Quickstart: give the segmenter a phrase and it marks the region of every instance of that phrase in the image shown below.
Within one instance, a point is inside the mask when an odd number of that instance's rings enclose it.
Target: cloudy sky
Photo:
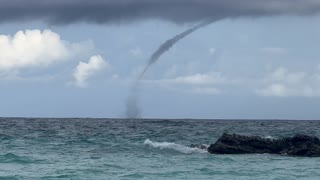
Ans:
[[[0,116],[57,117],[126,117],[128,97],[134,95],[142,117],[151,118],[195,118],[304,119],[320,119],[320,114],[320,54],[318,47],[320,40],[320,2],[316,0],[248,0],[126,0],[31,0],[27,2],[22,0],[0,0]],[[177,42],[150,67],[137,86],[133,88],[140,74],[148,63],[150,56],[167,40],[186,30],[207,20],[214,22],[198,30]]]

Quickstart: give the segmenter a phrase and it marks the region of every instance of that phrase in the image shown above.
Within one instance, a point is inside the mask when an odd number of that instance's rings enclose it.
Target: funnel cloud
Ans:
[[[148,63],[139,77],[139,81],[141,79],[150,67],[153,64],[166,52],[175,44],[180,40],[191,34],[197,30],[214,22],[214,20],[209,20],[195,26],[181,33],[166,41],[162,44],[159,47],[152,55],[149,60]]]

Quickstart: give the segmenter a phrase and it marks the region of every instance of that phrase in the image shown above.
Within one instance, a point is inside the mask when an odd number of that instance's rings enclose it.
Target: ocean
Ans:
[[[290,180],[297,179],[320,179],[320,158],[289,157],[285,156],[264,154],[232,155],[213,155],[201,150],[188,147],[193,143],[210,144],[215,142],[224,132],[248,135],[257,135],[268,138],[277,138],[291,136],[300,133],[320,137],[320,121],[249,120],[157,120],[139,119],[135,120],[125,119],[93,119],[89,118],[71,119],[37,118],[0,118],[0,179],[142,179],[234,179],[256,179],[286,179]]]

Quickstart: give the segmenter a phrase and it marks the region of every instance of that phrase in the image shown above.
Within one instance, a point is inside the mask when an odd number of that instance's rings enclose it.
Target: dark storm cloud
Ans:
[[[20,21],[32,19],[37,20],[45,20],[54,23],[59,23],[63,24],[68,23],[83,21],[95,23],[125,23],[137,20],[156,19],[160,19],[167,20],[179,23],[192,22],[208,19],[217,19],[241,17],[255,17],[275,15],[311,15],[320,12],[320,0],[0,0],[0,22],[16,21]]]

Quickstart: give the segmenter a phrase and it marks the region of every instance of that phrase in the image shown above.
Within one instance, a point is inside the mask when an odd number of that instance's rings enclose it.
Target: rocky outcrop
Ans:
[[[208,145],[200,144],[192,144],[191,143],[190,148],[196,148],[207,151]]]
[[[280,154],[294,156],[319,157],[320,157],[320,140],[316,137],[309,136],[305,135],[297,135],[293,137],[284,138],[275,140],[263,138],[256,136],[245,136],[234,134],[228,134],[224,133],[215,143],[210,145],[207,149],[209,153],[216,154],[253,154],[251,153],[260,154],[266,153],[273,154]]]

